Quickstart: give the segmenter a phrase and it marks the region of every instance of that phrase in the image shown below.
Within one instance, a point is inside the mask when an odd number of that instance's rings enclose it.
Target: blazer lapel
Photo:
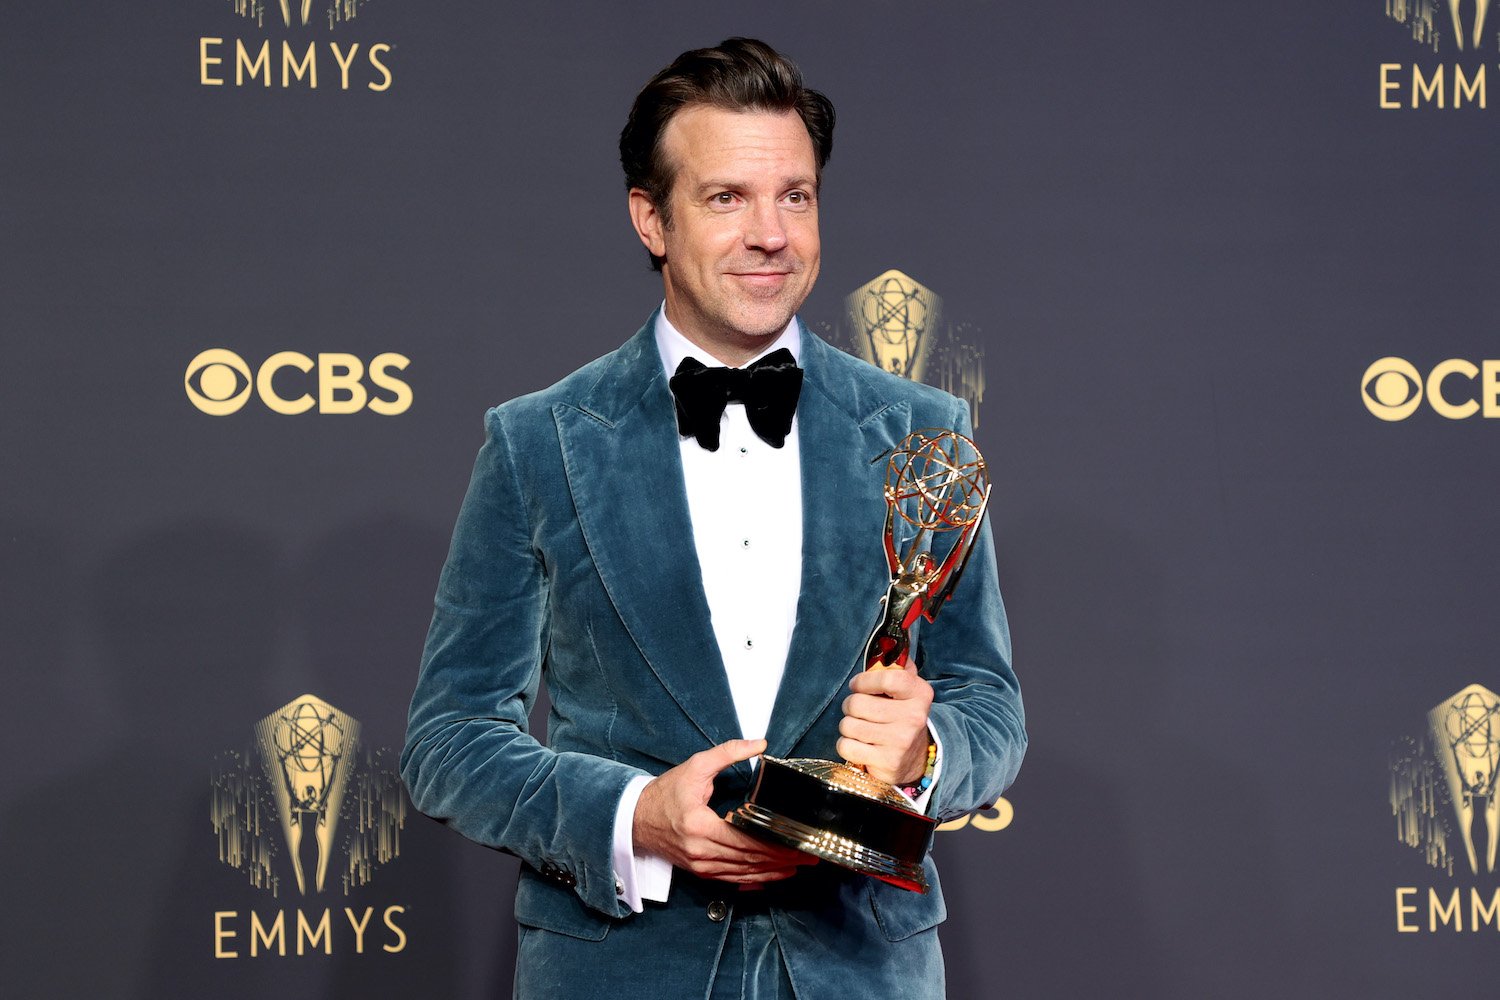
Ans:
[[[859,374],[857,363],[803,329],[804,388],[797,408],[803,511],[802,581],[794,632],[767,735],[769,754],[789,756],[812,724],[831,703],[846,696],[848,680],[860,669],[864,643],[879,616],[879,602],[889,584],[882,544],[886,505],[883,498],[884,466],[871,461],[909,432],[910,410],[905,404],[891,405],[877,398]],[[812,748],[806,752],[832,754],[832,746]]]
[[[553,406],[568,483],[586,543],[610,600],[644,658],[669,694],[713,745],[739,736],[739,727],[701,580],[684,484],[674,407],[653,334],[654,319],[602,365],[601,376],[577,406],[559,403]]]

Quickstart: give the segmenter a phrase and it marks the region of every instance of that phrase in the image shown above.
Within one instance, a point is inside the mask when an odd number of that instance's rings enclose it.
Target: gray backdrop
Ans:
[[[633,333],[661,296],[628,223],[614,144],[634,91],[677,52],[735,34],[759,35],[792,55],[838,106],[840,127],[823,194],[824,273],[803,314],[817,329],[839,329],[846,294],[895,267],[942,295],[945,323],[985,352],[979,437],[997,480],[993,518],[1033,742],[1003,830],[992,813],[938,838],[951,914],[943,934],[954,997],[1411,997],[1494,986],[1497,877],[1485,869],[1484,787],[1475,786],[1477,873],[1461,847],[1461,795],[1442,776],[1459,750],[1481,775],[1495,748],[1496,420],[1443,418],[1424,397],[1405,420],[1378,420],[1420,389],[1396,376],[1375,397],[1365,369],[1395,355],[1423,376],[1442,360],[1500,357],[1495,337],[1497,93],[1453,109],[1454,73],[1500,88],[1500,12],[1460,51],[1444,3],[1344,3],[573,3],[313,2],[311,24],[242,16],[233,0],[145,0],[128,4],[9,4],[0,41],[0,330],[0,544],[6,721],[0,794],[1,990],[13,997],[508,996],[515,864],[410,813],[365,884],[297,892],[280,825],[262,817],[280,887],[272,894],[222,858],[216,796],[239,776],[265,804],[254,724],[309,693],[361,722],[360,771],[378,785],[399,742],[434,585],[488,405],[549,383]],[[189,362],[210,347],[234,351],[252,372],[275,353],[404,355],[411,405],[398,415],[271,412],[254,390],[232,415],[201,413],[183,386]],[[271,86],[234,80],[237,43],[268,49]],[[318,88],[282,76],[281,43],[316,50]],[[318,391],[317,375],[285,368],[270,383],[285,398]],[[297,923],[328,911],[329,936],[296,955]],[[1454,405],[1486,394],[1460,370],[1436,387]],[[281,914],[287,955],[248,951]],[[1446,93],[1410,106],[1412,65]],[[1488,685],[1462,713],[1427,717],[1473,684]],[[1414,808],[1392,776],[1428,774]],[[1424,818],[1403,844],[1392,803]],[[1428,864],[1435,841],[1455,860]]]

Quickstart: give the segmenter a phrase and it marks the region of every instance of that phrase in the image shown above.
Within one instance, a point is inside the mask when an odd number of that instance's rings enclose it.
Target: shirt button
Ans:
[[[707,915],[709,920],[716,923],[724,922],[728,914],[728,906],[723,900],[714,900],[707,906]]]
[[[742,541],[742,548],[749,548],[751,543],[749,538],[743,538]]]
[[[744,642],[744,649],[749,650],[753,648],[753,641],[751,638],[747,637]]]
[[[747,454],[748,450],[744,445],[739,448],[739,453],[743,455]]]

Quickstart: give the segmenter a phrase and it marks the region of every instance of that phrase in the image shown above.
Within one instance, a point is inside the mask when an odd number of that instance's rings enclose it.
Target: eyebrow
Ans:
[[[744,182],[722,179],[709,179],[696,187],[695,193],[699,195],[707,194],[709,191],[718,189],[741,190],[747,186]],[[802,187],[816,191],[818,187],[816,178],[810,177],[795,177],[787,180],[782,185],[784,190]]]

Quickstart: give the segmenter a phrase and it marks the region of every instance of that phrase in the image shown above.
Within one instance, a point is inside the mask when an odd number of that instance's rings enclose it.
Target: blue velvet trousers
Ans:
[[[710,1000],[795,1000],[795,996],[770,916],[763,913],[735,914],[732,919],[710,993]]]

